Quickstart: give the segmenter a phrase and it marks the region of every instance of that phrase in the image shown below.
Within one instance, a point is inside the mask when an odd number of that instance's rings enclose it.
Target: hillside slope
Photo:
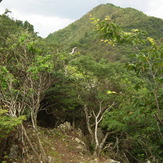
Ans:
[[[41,143],[47,155],[47,163],[119,163],[119,161],[115,161],[109,157],[102,157],[98,158],[92,155],[88,149],[87,147],[86,140],[80,129],[73,129],[73,127],[67,122],[63,124],[62,124],[56,128],[52,129],[39,127],[37,133],[38,131],[41,141]],[[40,162],[31,147],[32,147],[37,150],[35,151],[41,155],[39,144],[37,141],[37,138],[36,133],[30,124],[26,123],[25,126],[25,130],[31,141],[30,145],[29,142],[24,140],[26,145],[25,149],[27,153],[25,154],[24,152],[23,158],[20,153],[22,152],[21,149],[22,142],[18,139],[18,134],[14,134],[17,132],[17,133],[20,131],[16,131],[10,134],[9,139],[7,143],[8,147],[7,151],[0,161],[7,163],[17,162],[20,163],[24,162],[29,163],[36,163]],[[3,144],[1,143],[0,143],[1,146]]]
[[[97,32],[94,29],[94,27],[90,20],[90,17],[94,17],[102,19],[106,17],[104,16],[109,16],[114,22],[119,24],[121,26],[127,30],[136,29],[140,29],[146,31],[152,37],[156,39],[161,39],[163,32],[163,20],[158,18],[152,17],[150,17],[139,11],[135,9],[129,8],[123,8],[117,7],[111,4],[107,4],[103,5],[100,5],[96,7],[85,15],[80,19],[71,24],[65,28],[49,35],[46,39],[46,41],[54,44],[58,47],[63,50],[63,49],[71,51],[72,47],[77,47],[78,51],[82,54],[91,54],[97,58],[97,59],[102,57],[107,58],[110,60],[119,60],[123,61],[123,59],[126,60],[126,54],[130,53],[134,50],[127,47],[129,46],[122,46],[122,45],[115,48],[116,47],[109,46],[103,43],[100,43],[100,39]],[[125,56],[124,58],[123,53]]]

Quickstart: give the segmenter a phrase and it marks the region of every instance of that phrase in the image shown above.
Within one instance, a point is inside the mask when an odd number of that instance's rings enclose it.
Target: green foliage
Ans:
[[[25,22],[18,20],[14,20],[9,17],[9,13],[12,11],[6,10],[4,14],[0,15],[0,34],[1,32],[0,39],[0,45],[5,45],[6,39],[12,34],[16,34],[21,32],[19,31],[24,31],[26,30],[31,33],[31,34],[36,35],[34,31],[33,24],[32,26],[29,22],[25,21]]]
[[[113,44],[117,44],[128,43],[136,47],[138,51],[134,56],[135,60],[128,64],[128,70],[135,70],[136,74],[144,84],[140,86],[140,84],[130,87],[131,91],[130,94],[126,94],[126,91],[124,97],[117,109],[110,112],[106,114],[104,118],[102,123],[102,127],[122,133],[126,135],[127,133],[127,139],[130,139],[132,149],[134,149],[131,153],[141,160],[149,157],[154,160],[161,160],[162,151],[160,152],[162,144],[162,131],[163,133],[162,118],[163,110],[162,106],[163,102],[161,98],[163,89],[163,86],[161,80],[163,73],[162,61],[163,57],[162,44],[159,44],[152,38],[143,33],[139,30],[135,29],[128,32],[124,31],[121,27],[111,21],[107,16],[104,20],[93,19],[97,30],[101,33],[102,37],[106,39],[104,42],[108,42]],[[138,148],[140,144],[141,148]],[[157,143],[154,142],[157,140]]]
[[[57,58],[57,54],[51,54],[50,49],[46,49],[46,45],[41,45],[42,40],[37,37],[30,32],[26,31],[21,32],[13,35],[12,33],[6,39],[5,45],[1,47],[1,53],[0,60],[1,64],[0,69],[0,82],[1,80],[0,88],[0,92],[2,95],[0,98],[3,104],[7,105],[9,112],[10,116],[14,117],[19,116],[26,114],[30,114],[31,118],[35,119],[35,126],[36,124],[37,114],[39,109],[40,103],[44,96],[44,93],[50,86],[55,79],[53,79],[53,72],[59,68],[54,64],[55,59]]]
[[[9,111],[2,109],[0,109],[0,138],[6,137],[15,127],[22,123],[22,121],[26,119],[25,116],[21,116],[17,118],[10,117],[7,113]]]
[[[112,47],[112,45],[103,44],[103,42],[99,43],[99,39],[98,34],[94,29],[94,27],[90,20],[90,17],[96,17],[102,20],[108,15],[111,19],[113,23],[117,23],[129,32],[133,29],[138,29],[145,32],[149,33],[151,37],[155,39],[160,40],[162,36],[163,26],[163,21],[160,19],[146,16],[145,14],[141,12],[131,8],[123,8],[117,7],[111,4],[106,4],[104,5],[100,5],[95,8],[85,15],[80,19],[71,24],[67,27],[51,34],[45,39],[47,42],[54,43],[54,47],[56,44],[60,51],[61,50],[71,51],[73,47],[77,47],[77,51],[79,51],[81,55],[85,55],[90,54],[96,58],[96,60],[103,58],[107,59],[107,60],[115,62],[119,61],[124,63],[132,59],[128,56],[138,50],[127,44],[119,44],[118,46]],[[127,34],[124,36],[127,37]],[[123,42],[123,38],[122,39]]]
[[[133,29],[129,32],[124,32],[119,25],[116,24],[112,22],[110,18],[108,16],[104,18],[106,19],[100,21],[100,19],[91,18],[91,19],[95,25],[97,31],[99,31],[102,36],[100,36],[106,40],[102,40],[103,42],[107,42],[113,45],[118,42],[118,43],[122,44],[124,41],[125,43],[130,42],[128,43],[132,42],[134,45],[140,43],[140,44],[144,42],[145,41],[142,40],[144,36],[145,36],[145,33],[137,29]]]
[[[130,155],[129,161],[133,162],[136,160],[143,163],[146,159],[153,161],[160,161],[162,153],[162,126],[163,87],[162,83],[163,69],[163,46],[160,42],[163,24],[163,20],[145,16],[142,12],[129,8],[123,9],[110,4],[98,6],[82,18],[64,29],[49,35],[45,40],[38,38],[33,31],[33,26],[26,22],[12,20],[5,14],[0,16],[0,27],[1,32],[0,43],[0,96],[0,100],[5,106],[4,110],[0,108],[0,138],[5,136],[24,120],[24,114],[30,117],[33,121],[35,127],[37,119],[37,115],[40,108],[48,109],[46,111],[52,113],[58,122],[69,121],[82,128],[87,135],[86,127],[87,123],[85,117],[83,107],[87,106],[92,131],[94,132],[94,118],[98,113],[100,108],[105,114],[100,125],[104,133],[110,132],[107,143],[115,144],[113,150],[117,149],[118,154],[123,157],[125,153]],[[93,25],[89,18],[98,16],[100,19],[91,18],[95,25],[97,31],[93,30]],[[77,47],[76,53],[70,55],[69,53],[73,47]],[[103,40],[100,42],[99,33]],[[110,109],[109,106],[114,103]],[[146,33],[149,32],[151,37]],[[109,15],[109,17],[104,16]]]
[[[30,65],[28,69],[27,70],[28,73],[32,73],[31,74],[34,79],[38,79],[41,72],[42,73],[46,72],[48,73],[52,72],[52,71],[54,68],[53,60],[52,59],[52,55],[48,55],[44,56],[36,55],[33,60],[34,60],[34,63]]]

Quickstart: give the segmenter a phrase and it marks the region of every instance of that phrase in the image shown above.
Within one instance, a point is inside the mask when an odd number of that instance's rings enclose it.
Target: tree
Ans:
[[[40,47],[39,42],[40,40],[32,35],[27,31],[21,33],[18,35],[10,35],[10,37],[7,37],[5,44],[1,49],[1,54],[0,59],[1,63],[0,70],[0,99],[1,103],[5,106],[9,114],[9,118],[19,120],[22,115],[26,115],[26,117],[31,119],[32,124],[33,128],[36,132],[34,133],[36,134],[41,153],[41,157],[44,162],[47,158],[43,147],[38,134],[37,129],[37,115],[40,108],[40,101],[44,98],[45,92],[53,83],[54,85],[55,76],[53,75],[54,67],[54,55],[49,53],[48,49],[47,52],[44,47],[38,48]],[[23,125],[21,125],[22,132],[26,139],[29,144],[40,161],[40,156],[36,151],[29,138]]]
[[[87,132],[90,138],[91,146],[94,155],[99,155],[106,146],[106,141],[110,133],[108,130],[102,130],[101,123],[106,112],[108,112],[118,105],[118,102],[116,98],[117,94],[119,93],[121,89],[113,78],[117,77],[118,79],[116,67],[118,67],[118,63],[113,64],[109,63],[105,60],[101,60],[97,63],[94,58],[90,56],[82,56],[78,55],[76,58],[72,59],[66,67],[67,73],[67,77],[72,80],[69,85],[72,85],[72,89],[76,91],[73,95],[69,90],[69,96],[77,100],[84,116],[85,117],[81,116],[83,122],[87,127]]]
[[[135,62],[128,64],[129,68],[132,68],[142,76],[142,78],[145,78],[147,82],[151,85],[150,88],[153,93],[157,110],[157,116],[160,116],[160,109],[158,97],[159,97],[158,92],[158,88],[159,90],[162,80],[163,71],[162,62],[162,54],[161,56],[163,44],[158,45],[155,41],[155,40],[150,37],[148,37],[146,33],[137,29],[134,29],[129,32],[126,32],[122,30],[119,26],[112,22],[111,21],[109,17],[106,17],[105,20],[101,21],[99,19],[95,21],[97,30],[101,33],[103,38],[107,38],[103,41],[105,42],[109,42],[113,44],[116,43],[130,43],[136,48],[138,52],[135,56],[137,60]]]
[[[117,109],[113,112],[109,112],[104,116],[103,125],[110,130],[115,130],[124,134],[124,139],[130,140],[130,144],[127,145],[134,148],[133,152],[127,149],[126,151],[132,159],[143,159],[147,158],[153,161],[160,160],[162,154],[159,150],[162,144],[162,130],[163,132],[162,123],[162,116],[163,112],[162,107],[163,102],[162,100],[163,84],[162,86],[163,66],[163,55],[162,57],[163,50],[163,46],[158,40],[157,42],[149,36],[144,32],[137,29],[134,29],[128,32],[124,31],[120,26],[111,21],[111,20],[108,16],[103,20],[93,18],[96,28],[101,35],[103,41],[113,45],[120,44],[131,44],[136,50],[135,55],[132,55],[131,62],[127,64],[126,68],[130,71],[135,71],[135,75],[140,79],[140,82],[131,85],[130,89],[133,91],[128,94],[123,93],[126,97],[122,103],[119,107],[121,110],[120,114]],[[155,140],[159,140],[156,144]],[[158,133],[153,135],[153,132]],[[143,147],[140,150],[139,146]],[[126,156],[126,153],[123,154]],[[135,133],[135,129],[137,130]],[[136,156],[136,158],[133,157]]]
[[[1,143],[1,138],[3,138],[7,136],[15,127],[22,123],[23,120],[25,120],[25,116],[22,116],[18,118],[13,118],[8,115],[7,114],[8,111],[1,108],[0,111],[0,141]]]
[[[3,49],[3,54],[8,54],[0,57],[4,57],[1,68],[1,78],[2,82],[1,91],[2,96],[1,97],[1,101],[9,108],[9,112],[12,117],[20,116],[26,113],[24,112],[29,112],[31,116],[32,124],[35,129],[37,125],[37,114],[40,106],[40,102],[43,97],[44,91],[51,85],[53,81],[51,71],[53,68],[53,55],[42,55],[41,50],[36,47],[37,40],[33,40],[30,35],[26,33],[19,36],[18,38],[14,37],[6,41],[7,47]]]

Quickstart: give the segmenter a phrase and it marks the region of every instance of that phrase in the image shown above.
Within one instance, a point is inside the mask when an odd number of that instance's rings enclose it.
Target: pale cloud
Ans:
[[[163,19],[163,1],[161,0],[149,0],[148,7],[148,9],[145,13],[148,15],[158,17]]]
[[[12,19],[17,19],[19,20],[26,21],[26,20],[31,23],[34,27],[35,32],[38,32],[38,35],[44,38],[48,36],[49,34],[54,32],[67,26],[71,23],[75,21],[77,19],[65,18],[64,18],[56,16],[41,15],[28,13],[24,12],[20,12],[19,10],[11,9],[9,9],[13,12],[9,15]],[[6,8],[0,8],[0,14],[4,13],[5,9]]]
[[[32,15],[28,18],[27,16],[27,20],[33,24],[34,24],[34,29],[39,33],[37,34],[41,36],[42,37],[46,37],[50,34],[48,33],[53,33],[53,32],[63,28],[67,26],[71,23],[75,21],[76,20],[65,18],[54,17],[46,16],[48,17],[37,15]]]
[[[71,23],[75,21],[74,19],[65,18],[61,18],[56,16],[51,16],[35,15],[29,15],[25,14],[23,15],[20,13],[16,11],[13,11],[11,15],[10,13],[10,18],[11,16],[14,20],[15,18],[20,20],[24,21],[28,20],[26,21],[30,22],[33,26],[34,24],[34,28],[35,32],[38,32],[38,35],[42,37],[47,37],[49,33],[53,33],[53,32],[63,28],[70,24]]]

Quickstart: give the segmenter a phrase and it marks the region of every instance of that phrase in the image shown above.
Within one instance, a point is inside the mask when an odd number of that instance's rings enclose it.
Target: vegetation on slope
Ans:
[[[81,73],[85,75],[84,78],[89,83],[90,90],[83,85],[80,87],[78,82],[76,88],[77,86],[78,95],[87,106],[85,111],[90,110],[85,114],[89,116],[93,115],[96,120],[98,113],[102,115],[98,109],[103,108],[103,112],[106,109],[105,100],[110,104],[115,102],[116,104],[108,114],[107,118],[103,122],[103,133],[107,135],[106,129],[107,125],[110,132],[114,131],[121,135],[122,137],[117,137],[116,141],[122,141],[122,144],[119,143],[117,150],[119,150],[119,145],[122,151],[127,151],[120,153],[131,161],[133,159],[136,161],[145,159],[150,152],[160,159],[161,153],[156,156],[156,148],[161,150],[162,142],[161,140],[162,136],[162,125],[160,113],[155,114],[155,110],[160,110],[161,105],[162,89],[161,78],[162,66],[162,45],[160,45],[162,38],[162,31],[163,20],[152,17],[149,17],[139,11],[129,8],[123,9],[110,4],[106,5],[101,5],[97,7],[84,16],[79,20],[70,25],[64,29],[49,35],[46,40],[59,44],[67,50],[71,50],[71,48],[76,46],[81,56],[73,62],[73,67],[75,65],[74,73]],[[91,22],[89,21],[90,17],[97,17],[97,23],[100,19],[104,19],[107,14],[114,23],[118,23],[126,31],[126,35],[123,35],[123,33],[117,25],[109,28],[108,29],[107,22],[105,26],[105,21],[101,21],[99,33],[103,32],[102,38],[109,38],[115,26],[116,31],[113,35],[118,40],[116,46],[99,42],[99,36],[93,29]],[[158,48],[150,47],[150,37],[157,39]],[[128,72],[126,72],[125,64],[129,61],[132,63],[127,70]],[[109,99],[106,95],[106,91],[110,92],[113,97]],[[143,41],[138,42],[134,40],[134,35]],[[132,46],[129,41],[124,40],[131,37],[133,44]],[[143,42],[148,36],[149,42],[143,45]],[[95,149],[100,142],[93,142]],[[129,34],[133,28],[135,32],[133,36]],[[136,33],[137,29],[142,30],[142,34]],[[87,124],[90,135],[92,134],[89,124]],[[126,141],[128,142],[128,146],[121,145]],[[150,140],[149,141],[145,135],[151,135]],[[146,59],[148,60],[150,57],[150,62],[144,64]],[[137,128],[137,132],[132,134],[134,128]],[[96,122],[92,119],[87,119],[86,115],[87,122],[89,121]],[[157,132],[157,136],[155,135],[152,136],[152,132]],[[132,74],[134,69],[137,74]],[[130,153],[130,148],[135,149]],[[160,141],[155,144],[156,139]],[[140,75],[140,74],[143,70],[144,74]],[[108,40],[104,40],[104,42],[109,42]],[[156,82],[157,86],[152,83]],[[113,133],[114,141],[116,140]],[[136,66],[132,64],[136,62]],[[157,161],[153,157],[153,161]],[[149,72],[144,71],[149,69]],[[114,107],[118,109],[113,110]],[[148,121],[151,123],[144,123]],[[95,131],[96,127],[92,130]],[[151,142],[151,146],[148,142]],[[129,71],[132,68],[132,71]],[[160,108],[158,105],[159,102]]]
[[[48,162],[62,161],[64,159],[73,158],[66,154],[69,149],[71,153],[78,150],[75,147],[74,138],[61,133],[56,129],[52,130],[48,129],[59,126],[63,129],[62,123],[67,121],[72,124],[72,132],[69,132],[70,136],[78,127],[84,136],[88,151],[96,157],[104,156],[113,158],[121,162],[144,162],[148,160],[152,162],[162,162],[162,105],[163,107],[162,62],[163,47],[160,42],[162,29],[162,20],[156,18],[148,17],[141,12],[129,8],[125,9],[108,4],[98,6],[82,18],[64,29],[52,34],[45,41],[37,37],[30,24],[12,20],[5,14],[1,15],[0,24],[3,28],[4,23],[6,29],[2,34],[0,47],[0,90],[1,122],[0,127],[5,129],[0,135],[1,136],[5,135],[5,138],[0,138],[1,148],[1,161],[25,160],[29,162],[37,161]],[[95,25],[90,23],[90,15],[101,19],[94,19]],[[77,47],[77,51],[70,54],[72,47]],[[78,153],[75,159],[71,160],[75,162],[77,157],[83,159]],[[64,142],[66,147],[63,149],[63,153],[59,153],[63,147]],[[15,156],[17,158],[13,158],[14,151],[19,151]],[[69,146],[65,141],[72,141]],[[37,126],[39,125],[48,128],[44,129]],[[104,42],[100,42],[100,34]],[[139,26],[145,31],[138,30]],[[26,121],[22,122],[24,117],[26,117]],[[94,26],[96,27],[97,31],[93,30]],[[10,28],[12,23],[14,28]],[[14,142],[11,143],[11,137]],[[122,28],[118,25],[116,23],[120,24]],[[156,42],[153,38],[157,38]],[[151,36],[146,33],[149,32]]]
[[[91,17],[95,17],[100,19],[104,19],[106,17],[104,16],[109,16],[113,21],[113,22],[117,23],[125,29],[127,30],[136,29],[138,28],[147,32],[152,37],[156,39],[161,39],[163,32],[163,23],[162,19],[155,18],[153,17],[149,17],[143,13],[134,9],[130,8],[123,8],[117,7],[111,4],[108,4],[104,5],[100,5],[95,8],[89,12],[80,19],[71,24],[67,27],[51,34],[46,38],[46,41],[49,42],[54,43],[61,50],[65,49],[71,51],[72,47],[77,47],[77,49],[80,53],[84,55],[86,54],[90,54],[98,59],[102,57],[101,56],[110,60],[115,61],[119,60],[120,61],[126,61],[127,56],[134,50],[131,46],[125,45],[119,45],[118,47],[106,46],[105,44],[99,43],[99,38],[96,31],[94,31],[94,28],[90,20]]]

